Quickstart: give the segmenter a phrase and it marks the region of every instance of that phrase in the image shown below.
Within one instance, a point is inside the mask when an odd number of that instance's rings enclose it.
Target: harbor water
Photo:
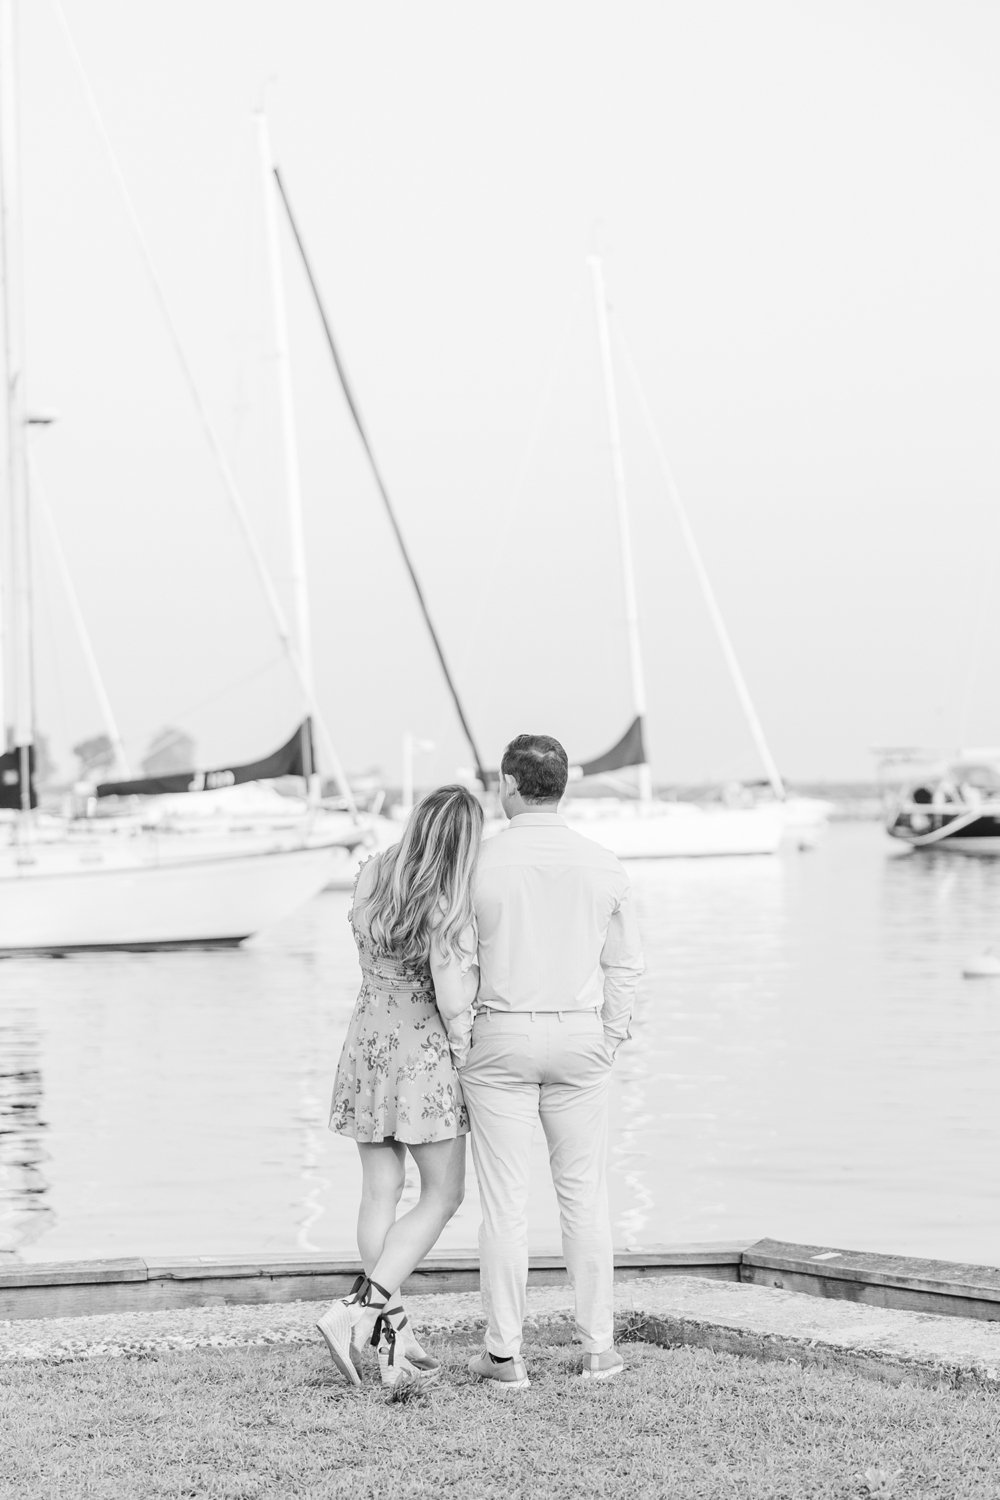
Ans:
[[[630,1043],[620,1053],[612,1088],[611,1191],[615,1242],[621,1248],[703,1239],[778,1237],[803,1242],[996,1264],[1000,1261],[1000,979],[964,979],[962,964],[1000,936],[1000,862],[896,849],[876,824],[834,824],[817,850],[762,858],[671,861],[631,866],[648,963]],[[237,950],[0,961],[0,1254],[38,1262],[109,1257],[353,1251],[359,1177],[354,1146],[326,1129],[333,1072],[359,981],[344,892],[325,892],[288,920]],[[533,1249],[558,1248],[558,1222],[539,1135],[532,1206]],[[471,1164],[467,1200],[440,1242],[443,1248],[473,1248],[480,1216]]]

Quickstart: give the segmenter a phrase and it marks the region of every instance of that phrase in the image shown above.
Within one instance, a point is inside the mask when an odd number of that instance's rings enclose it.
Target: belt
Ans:
[[[527,1016],[533,1021],[540,1015],[555,1015],[561,1020],[568,1015],[600,1015],[602,1006],[550,1008],[519,1009],[515,1010],[484,1005],[474,1010],[474,1019],[481,1016]]]

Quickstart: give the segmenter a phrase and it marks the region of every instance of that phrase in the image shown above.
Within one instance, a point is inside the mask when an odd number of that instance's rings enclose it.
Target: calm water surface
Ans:
[[[612,1202],[616,1244],[625,1247],[693,1239],[763,1236],[991,1263],[1000,1263],[1000,980],[963,980],[963,960],[1000,938],[1000,862],[898,852],[874,825],[838,825],[816,852],[768,858],[632,866],[648,961],[632,1043],[621,1052],[612,1092]],[[332,1077],[359,980],[344,893],[324,893],[291,919],[236,951],[0,961],[0,1251],[30,1260],[352,1249],[359,1177],[354,1146],[325,1129]],[[556,1247],[557,1221],[539,1140],[532,1210],[536,1249]],[[441,1246],[473,1247],[480,1215],[471,1168],[469,1194]]]

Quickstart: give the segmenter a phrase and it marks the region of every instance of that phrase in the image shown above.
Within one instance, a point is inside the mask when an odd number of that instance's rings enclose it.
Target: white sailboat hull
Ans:
[[[338,891],[352,891],[361,867],[371,856],[380,853],[398,843],[404,830],[404,824],[384,817],[372,817],[366,821],[364,842],[340,849],[338,858],[332,868],[324,889]]]
[[[562,810],[568,823],[577,831],[612,850],[620,859],[652,859],[775,854],[783,837],[784,825],[779,811],[771,808],[709,809],[685,803],[621,804],[611,809],[583,802]]]
[[[323,887],[340,850],[329,844],[308,845],[258,841],[256,847],[201,849],[186,847],[185,839],[165,852],[139,840],[122,842],[122,848],[88,845],[74,848],[71,842],[11,847],[0,851],[0,955],[33,952],[48,953],[92,949],[137,949],[236,944],[297,908]]]
[[[810,849],[816,846],[826,832],[831,814],[834,810],[832,803],[824,799],[801,796],[789,796],[784,802],[775,804],[775,808],[782,820],[786,841],[800,849]]]

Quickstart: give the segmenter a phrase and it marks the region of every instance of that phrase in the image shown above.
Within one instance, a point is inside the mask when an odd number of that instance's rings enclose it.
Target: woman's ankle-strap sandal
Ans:
[[[358,1276],[348,1296],[336,1301],[318,1321],[316,1326],[326,1342],[334,1362],[350,1384],[361,1385],[361,1359],[369,1315],[374,1315],[374,1331],[371,1342],[375,1345],[383,1314],[389,1299],[387,1290],[366,1276]],[[380,1301],[373,1296],[373,1292],[381,1294]]]
[[[386,1308],[380,1313],[372,1334],[371,1343],[376,1347],[382,1385],[393,1386],[404,1377],[425,1382],[435,1379],[440,1369],[440,1362],[427,1355],[415,1337],[401,1302],[397,1306]]]
[[[397,1305],[390,1310],[394,1316],[397,1312],[403,1315],[402,1321],[396,1324],[398,1341],[411,1364],[423,1371],[429,1372],[441,1369],[440,1361],[428,1354],[420,1343],[415,1330],[407,1315],[401,1296],[397,1296],[394,1301]]]

